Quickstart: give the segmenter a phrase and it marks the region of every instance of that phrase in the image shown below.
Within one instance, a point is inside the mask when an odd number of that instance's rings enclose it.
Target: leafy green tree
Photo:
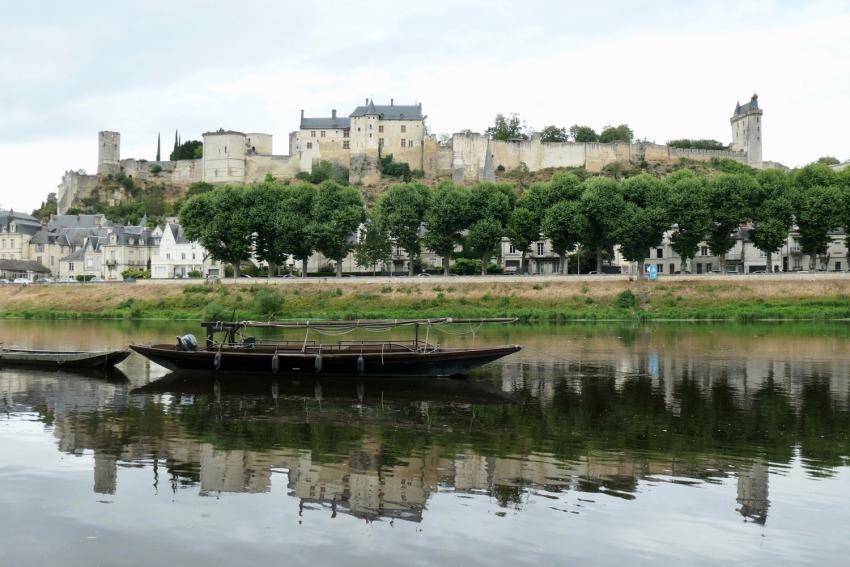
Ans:
[[[836,165],[840,163],[840,160],[839,160],[833,156],[823,156],[818,159],[816,163],[824,164],[829,165]]]
[[[577,143],[582,143],[599,142],[599,136],[594,129],[588,126],[573,125],[569,130],[570,137]]]
[[[515,249],[521,251],[521,261],[520,270],[523,274],[527,272],[526,257],[532,243],[540,238],[540,226],[541,222],[540,218],[527,209],[522,207],[514,209],[509,220],[506,228],[507,235]]]
[[[681,271],[685,272],[687,268],[687,260],[694,258],[699,245],[705,238],[712,226],[704,180],[688,172],[683,172],[674,178],[667,202],[670,220],[674,227],[671,239],[671,248],[681,257]]]
[[[336,277],[342,277],[342,260],[354,247],[354,234],[365,216],[363,202],[359,191],[351,187],[343,186],[332,181],[326,181],[319,188],[313,206],[309,234],[315,248],[327,258],[336,261]]]
[[[286,208],[278,218],[277,222],[281,225],[282,245],[293,258],[301,262],[301,277],[306,279],[308,270],[308,261],[314,250],[314,244],[311,231],[314,220],[313,216],[315,203],[317,196],[317,190],[315,186],[307,184],[286,185]]]
[[[170,156],[171,161],[198,159],[203,156],[202,150],[203,146],[203,142],[196,140],[190,140],[180,144],[175,147]]]
[[[843,226],[845,221],[843,196],[841,190],[834,186],[814,186],[807,189],[798,191],[796,197],[795,215],[802,252],[810,256],[810,270],[815,270],[817,256],[825,254],[831,241],[830,233]]]
[[[753,221],[754,227],[750,234],[754,245],[760,250],[765,251],[767,271],[772,273],[773,269],[772,257],[774,253],[778,252],[787,241],[788,234],[793,221],[793,206],[786,196],[779,196],[763,203],[754,212]]]
[[[32,216],[40,220],[47,218],[51,215],[56,215],[58,210],[57,193],[49,193],[45,202],[44,200],[40,207],[32,212]]]
[[[407,183],[392,186],[379,198],[376,207],[377,213],[387,233],[395,243],[405,249],[409,258],[409,276],[414,274],[415,262],[421,254],[421,235],[422,227],[429,202],[429,187],[419,183]]]
[[[814,163],[799,169],[793,175],[793,181],[796,187],[804,190],[816,187],[825,187],[836,184],[838,177],[837,173],[828,165],[820,163]]]
[[[449,275],[451,259],[454,254],[456,247],[462,243],[462,232],[468,227],[471,214],[469,204],[470,196],[468,190],[449,182],[442,182],[430,194],[429,198],[430,202],[425,215],[425,222],[427,229],[424,239],[425,246],[443,258],[443,275]]]
[[[572,200],[574,201],[579,199],[583,190],[582,181],[579,177],[572,173],[556,172],[552,176],[549,182],[549,187],[551,194],[550,200],[551,204],[564,200]]]
[[[565,128],[559,128],[553,125],[545,127],[542,131],[540,137],[541,142],[546,143],[555,143],[566,142],[568,139],[568,135]]]
[[[551,206],[544,215],[541,226],[543,235],[550,240],[553,250],[560,256],[560,270],[563,275],[569,272],[567,254],[573,251],[587,230],[586,221],[583,215],[578,201],[562,200]]]
[[[354,257],[357,264],[362,267],[371,267],[373,270],[373,275],[377,275],[377,266],[388,262],[392,256],[392,245],[388,234],[375,214],[372,214],[361,228],[357,248],[356,246]]]
[[[469,248],[482,259],[482,275],[486,274],[488,263],[501,239],[516,203],[516,195],[512,185],[488,182],[482,182],[473,186],[469,193],[470,226],[466,241]]]
[[[672,147],[686,149],[722,150],[726,150],[727,146],[716,140],[712,139],[677,139],[668,141],[667,146]]]
[[[643,278],[645,261],[649,250],[661,244],[665,230],[669,228],[669,223],[666,210],[660,206],[641,207],[634,203],[628,202],[623,206],[614,231],[614,238],[620,245],[620,251],[623,257],[638,264],[638,277]]]
[[[706,195],[711,222],[708,238],[709,247],[714,255],[718,257],[721,271],[725,273],[726,259],[727,252],[733,248],[736,240],[736,230],[745,222],[751,218],[751,212],[748,206],[751,200],[750,196],[759,192],[758,184],[752,176],[744,174],[721,174],[709,182],[706,189]]]
[[[654,248],[662,243],[664,232],[670,228],[669,214],[667,210],[667,185],[662,181],[645,173],[628,179],[621,183],[621,190],[626,203],[618,220],[614,238],[620,245],[623,257],[638,264],[638,276],[643,279],[645,272],[645,259],[650,248]]]
[[[487,275],[487,267],[496,247],[499,244],[504,233],[503,225],[496,219],[492,217],[486,217],[476,221],[470,226],[467,236],[467,242],[470,249],[479,255],[482,264],[481,275]]]
[[[790,176],[782,170],[776,169],[758,170],[755,177],[757,184],[755,190],[750,193],[748,206],[751,212],[751,219],[753,223],[753,229],[750,235],[755,246],[766,253],[768,271],[772,271],[772,257],[787,241],[788,234],[793,222],[793,210]]]
[[[634,137],[634,133],[625,123],[615,127],[609,125],[599,134],[599,142],[603,143],[622,142],[631,143]]]
[[[494,120],[494,125],[490,127],[486,130],[486,134],[495,140],[501,140],[503,141],[515,139],[520,139],[524,140],[528,139],[528,135],[523,131],[524,129],[520,117],[516,114],[511,114],[507,117],[502,114],[497,114]]]
[[[286,223],[286,217],[291,215],[288,191],[288,186],[273,181],[259,184],[249,189],[246,195],[250,206],[249,217],[254,237],[254,255],[261,261],[265,261],[268,265],[268,277],[271,278],[276,272],[277,267],[285,263],[291,253],[287,231],[291,223]]]
[[[234,268],[234,279],[239,277],[240,263],[250,258],[253,246],[252,229],[250,214],[250,204],[244,187],[234,186],[222,186],[213,191],[192,197],[184,204],[180,211],[180,221],[188,239],[199,241],[212,257],[218,260],[232,264]]]
[[[597,273],[602,273],[602,262],[603,252],[612,248],[615,243],[613,235],[616,228],[617,219],[621,213],[624,203],[623,197],[617,182],[611,179],[603,177],[594,177],[587,180],[584,184],[584,190],[580,199],[582,214],[587,219],[584,243],[595,252]]]

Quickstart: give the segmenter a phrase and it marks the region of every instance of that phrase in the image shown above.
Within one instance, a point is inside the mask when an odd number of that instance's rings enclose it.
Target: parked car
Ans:
[[[23,285],[27,285],[31,283],[31,281],[25,278],[15,278],[12,283],[17,284]]]
[[[417,277],[431,277],[431,274],[426,272],[419,272],[421,273],[417,274]]]
[[[1,279],[0,280],[0,284],[9,284],[12,282],[8,279],[3,278]]]

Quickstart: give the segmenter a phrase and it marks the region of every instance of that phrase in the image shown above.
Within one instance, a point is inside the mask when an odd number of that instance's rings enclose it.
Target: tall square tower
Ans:
[[[763,112],[758,105],[758,94],[753,94],[749,102],[742,105],[738,103],[730,120],[733,138],[731,149],[735,151],[746,151],[748,164],[758,166],[762,161],[762,125],[761,120]]]

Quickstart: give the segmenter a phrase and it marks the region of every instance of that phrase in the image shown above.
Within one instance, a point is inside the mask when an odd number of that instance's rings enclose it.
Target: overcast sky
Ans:
[[[683,137],[731,140],[729,118],[736,104],[757,92],[764,115],[764,158],[796,167],[827,155],[850,159],[850,2],[706,1],[695,7],[680,1],[567,2],[503,1],[352,2],[214,1],[77,2],[43,1],[5,5],[0,26],[0,171],[0,207],[28,211],[38,206],[68,169],[96,170],[98,130],[120,131],[123,157],[154,159],[159,131],[166,156],[178,128],[184,141],[216,128],[273,133],[275,154],[288,154],[288,133],[297,127],[300,108],[312,116],[328,115],[333,107],[345,115],[369,96],[378,102],[421,103],[431,131],[438,134],[466,129],[484,131],[496,113],[516,112],[532,127],[629,123],[638,137],[661,143]]]

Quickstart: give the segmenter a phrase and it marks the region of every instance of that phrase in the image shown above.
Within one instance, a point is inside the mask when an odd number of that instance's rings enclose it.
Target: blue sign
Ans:
[[[657,278],[657,269],[656,265],[652,264],[653,265],[649,265],[648,271],[649,279],[654,282]]]

